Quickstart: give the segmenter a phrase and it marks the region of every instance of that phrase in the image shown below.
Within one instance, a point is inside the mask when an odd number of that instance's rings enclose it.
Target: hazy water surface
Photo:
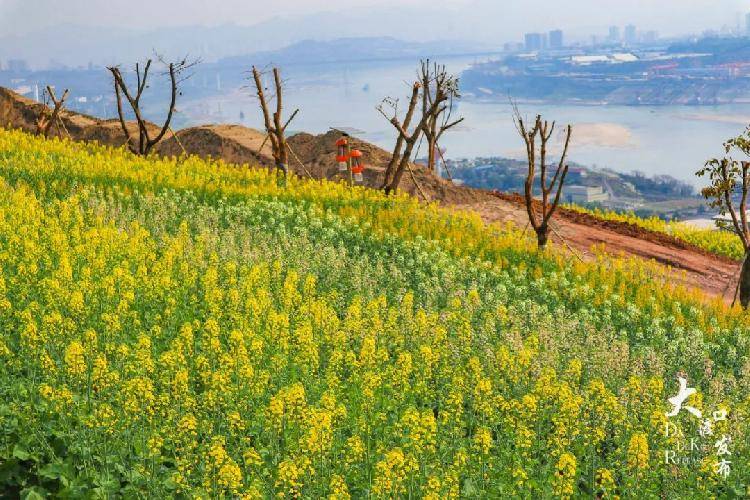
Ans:
[[[750,105],[726,105],[711,107],[663,106],[589,106],[520,104],[521,112],[531,118],[538,113],[561,124],[570,123],[574,125],[574,142],[569,159],[580,163],[624,171],[638,170],[651,174],[668,174],[681,179],[697,183],[694,174],[706,159],[722,153],[721,145],[724,140],[741,132],[750,120]],[[283,69],[287,89],[285,95],[287,109],[302,108],[291,128],[316,133],[324,132],[330,127],[346,127],[358,130],[359,137],[389,149],[395,137],[393,126],[374,109],[385,96],[400,97],[405,108],[418,61],[359,63],[287,66]],[[466,121],[459,128],[445,135],[441,147],[446,148],[448,157],[457,158],[495,155],[521,158],[524,147],[513,125],[510,104],[503,102],[483,102],[467,97],[460,102],[458,112]],[[263,124],[250,88],[223,88],[215,97],[183,104],[185,117],[192,123],[223,122],[238,123],[242,111],[245,125],[258,128]],[[459,72],[481,58],[466,57],[442,59],[452,72]]]

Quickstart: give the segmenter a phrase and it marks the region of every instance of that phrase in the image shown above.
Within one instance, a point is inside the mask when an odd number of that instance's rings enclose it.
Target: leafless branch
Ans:
[[[437,159],[436,149],[438,142],[444,133],[463,121],[463,117],[452,121],[452,116],[454,108],[454,99],[460,97],[458,79],[448,73],[444,65],[430,64],[429,59],[421,62],[418,75],[422,88],[422,113],[428,115],[423,132],[427,143],[428,151],[427,168],[432,171],[436,171]],[[446,103],[446,104],[435,106],[436,103]]]
[[[526,147],[527,163],[527,173],[524,185],[524,191],[525,205],[530,224],[536,233],[539,247],[542,248],[546,245],[550,228],[550,221],[559,204],[565,179],[568,171],[566,159],[572,134],[572,127],[567,125],[563,148],[560,158],[551,181],[547,183],[548,163],[547,165],[548,143],[552,136],[555,128],[555,122],[550,123],[541,119],[541,115],[537,115],[533,127],[529,130],[516,104],[511,100],[514,123],[519,134],[523,139]],[[536,204],[534,197],[534,184],[538,166],[539,172],[539,184],[541,195],[540,207],[541,213],[537,214]],[[550,195],[554,196],[550,204]],[[539,153],[537,165],[537,148]]]
[[[285,177],[288,171],[288,156],[289,150],[285,136],[286,129],[299,112],[299,109],[295,110],[282,125],[283,103],[283,83],[279,69],[275,67],[272,70],[275,93],[271,98],[275,100],[276,109],[272,114],[269,104],[270,100],[262,81],[263,72],[254,66],[251,70],[256,93],[263,117],[266,132],[271,144],[273,155],[277,170],[282,172]]]
[[[65,89],[62,95],[58,100],[53,89],[49,84],[46,88],[46,92],[54,106],[51,112],[47,106],[37,119],[36,126],[37,127],[36,132],[44,137],[48,137],[51,126],[61,120],[60,115],[64,108],[64,105],[69,93],[69,89]]]
[[[139,63],[135,63],[136,84],[134,97],[123,76],[119,66],[107,67],[113,77],[119,122],[129,148],[134,153],[146,156],[160,143],[169,129],[175,112],[180,83],[185,80],[180,78],[184,71],[196,65],[201,61],[197,60],[189,61],[185,58],[178,62],[166,62],[163,57],[157,55],[159,61],[166,66],[165,74],[169,76],[170,86],[170,98],[168,111],[163,124],[153,138],[141,110],[141,98],[148,85],[149,72],[153,61],[148,59],[142,70]],[[138,130],[138,140],[136,144],[127,126],[122,101],[123,95],[135,117]]]

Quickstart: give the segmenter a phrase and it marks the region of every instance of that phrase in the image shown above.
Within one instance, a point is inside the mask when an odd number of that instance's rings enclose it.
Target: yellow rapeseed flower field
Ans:
[[[742,260],[744,256],[743,246],[737,235],[732,231],[728,230],[701,229],[679,221],[665,221],[657,217],[641,218],[632,213],[625,213],[600,209],[589,209],[575,205],[566,205],[566,208],[583,213],[587,213],[601,219],[632,224],[650,231],[667,234],[710,252],[737,260]]]
[[[269,171],[194,159],[143,159],[121,150],[32,137],[21,132],[0,129],[0,490],[11,496],[279,498],[577,498],[703,498],[747,495],[750,394],[750,325],[744,312],[668,284],[658,266],[603,256],[583,264],[554,249],[540,253],[515,227],[484,225],[479,217],[347,185],[291,178],[282,183]],[[711,428],[685,411],[667,418],[680,374],[698,391],[684,403],[707,418],[719,415]],[[715,439],[730,438],[731,470],[725,475],[716,465]],[[685,450],[685,439],[697,439],[701,448]]]

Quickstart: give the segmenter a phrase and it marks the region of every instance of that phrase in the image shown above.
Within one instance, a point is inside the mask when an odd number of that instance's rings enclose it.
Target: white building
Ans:
[[[603,190],[601,186],[592,187],[590,186],[571,185],[563,187],[563,196],[566,201],[573,203],[586,203],[603,202],[609,200],[609,194]]]
[[[588,65],[596,63],[605,63],[610,61],[609,57],[605,55],[577,55],[571,57],[571,61],[575,64],[584,65]]]

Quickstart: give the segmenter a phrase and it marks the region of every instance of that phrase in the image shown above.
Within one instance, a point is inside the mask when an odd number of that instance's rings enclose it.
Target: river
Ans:
[[[693,175],[708,158],[722,154],[722,141],[741,132],[750,121],[750,104],[712,106],[588,106],[520,103],[520,112],[530,119],[538,113],[561,124],[573,124],[573,140],[569,155],[570,160],[588,166],[606,167],[625,172],[636,170],[652,175],[666,174],[698,185],[704,184]],[[287,111],[300,107],[300,113],[289,129],[320,133],[331,127],[352,129],[360,137],[388,149],[393,143],[396,134],[392,126],[375,108],[385,96],[400,97],[404,107],[419,64],[417,60],[384,61],[386,62],[294,65],[283,68]],[[485,102],[466,95],[460,102],[457,113],[466,119],[462,125],[444,136],[441,146],[446,149],[446,156],[452,158],[487,156],[523,157],[523,144],[514,127],[511,106],[505,102]],[[202,81],[217,86],[210,95],[189,101],[189,87],[186,91],[187,102],[180,106],[185,124],[216,122],[240,123],[257,129],[263,125],[251,88],[242,85],[235,74],[226,74],[231,70],[222,68],[219,75],[202,75]],[[439,59],[451,72],[459,73],[473,63],[484,61],[487,57],[452,57]]]

